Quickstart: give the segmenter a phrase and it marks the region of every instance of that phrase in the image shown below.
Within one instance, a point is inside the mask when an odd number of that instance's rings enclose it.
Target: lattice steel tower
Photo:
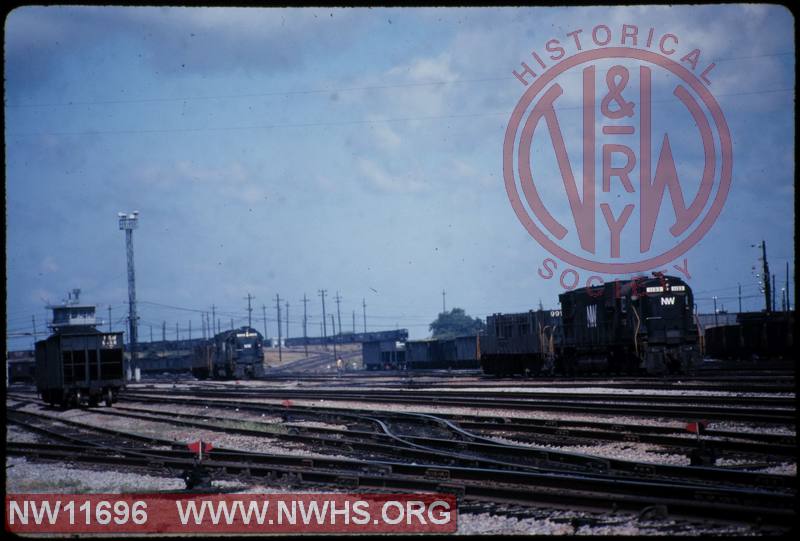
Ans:
[[[138,339],[138,319],[136,309],[135,276],[134,268],[133,231],[138,225],[138,211],[134,211],[130,214],[122,213],[118,213],[119,221],[119,229],[125,231],[126,239],[127,267],[128,290],[129,300],[129,339],[131,351],[131,369],[134,373],[137,367]]]

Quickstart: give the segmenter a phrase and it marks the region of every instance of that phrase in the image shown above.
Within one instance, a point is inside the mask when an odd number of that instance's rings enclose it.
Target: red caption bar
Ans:
[[[455,496],[438,494],[300,494],[140,494],[18,494],[6,496],[6,531],[17,533],[337,533],[454,533],[457,527],[457,508]]]

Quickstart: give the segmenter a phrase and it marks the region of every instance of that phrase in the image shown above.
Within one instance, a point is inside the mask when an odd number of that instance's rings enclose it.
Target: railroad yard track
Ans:
[[[497,433],[512,433],[531,436],[552,435],[562,438],[571,438],[595,441],[600,440],[654,443],[682,448],[696,446],[694,439],[686,437],[685,433],[675,436],[679,429],[673,427],[605,422],[558,420],[545,420],[439,413],[423,418],[445,420],[455,423],[462,428]],[[733,431],[711,430],[705,434],[705,438],[714,438],[713,445],[722,450],[794,456],[796,441],[794,436],[779,434],[750,433]],[[325,420],[334,419],[340,416],[345,419],[357,413],[388,418],[409,419],[412,415],[402,413],[380,412],[370,409],[339,408],[310,406],[300,406],[291,404],[291,414],[308,414]],[[215,400],[199,402],[213,407],[265,412],[287,416],[289,411],[285,405],[270,405],[248,402]],[[186,400],[182,398],[133,395],[129,398],[147,403],[162,403],[187,404]]]
[[[430,382],[381,376],[276,377],[274,382],[204,382],[164,385],[155,381],[129,385],[114,408],[92,408],[66,416],[40,402],[29,388],[19,387],[7,396],[7,420],[21,430],[39,434],[37,442],[7,441],[8,454],[36,460],[91,464],[158,472],[164,477],[187,471],[195,462],[184,443],[158,436],[195,431],[228,441],[264,441],[269,454],[258,444],[246,451],[216,446],[203,465],[215,478],[247,480],[294,488],[432,491],[455,493],[461,507],[508,506],[512,509],[539,507],[600,512],[667,508],[671,517],[788,527],[795,519],[796,476],[756,472],[792,462],[796,453],[794,379],[788,375],[669,379],[640,378],[502,381],[461,374],[455,377],[430,372]],[[611,445],[651,445],[648,462],[572,452],[570,447],[591,449],[604,441]],[[675,420],[722,422],[721,427],[709,429],[699,441]],[[686,466],[689,457],[706,457],[697,464],[721,462],[720,466]],[[662,463],[658,455],[683,457],[684,462]],[[294,381],[310,387],[279,388]]]
[[[206,466],[209,470],[233,475],[280,480],[296,486],[319,485],[353,489],[431,490],[455,493],[465,500],[511,502],[596,509],[601,508],[640,510],[644,506],[666,506],[676,515],[759,520],[769,524],[789,524],[793,518],[794,486],[787,486],[786,479],[765,480],[782,477],[728,471],[724,482],[707,477],[712,469],[694,469],[691,477],[681,478],[676,467],[669,475],[648,477],[631,472],[626,476],[617,471],[572,471],[507,464],[497,464],[450,451],[441,451],[442,456],[450,457],[450,464],[424,464],[383,460],[312,458],[216,449]],[[37,443],[10,443],[7,451],[12,454],[49,459],[161,468],[176,470],[189,468],[194,460],[187,450],[175,449],[175,442],[101,427],[92,427],[66,419],[58,419],[59,429],[48,428],[49,415],[13,411],[8,420],[61,442],[57,445]],[[100,439],[87,439],[86,432],[100,434]],[[110,415],[115,415],[115,411],[102,409]],[[403,443],[401,438],[393,444]]]
[[[470,389],[492,390],[497,389],[605,389],[661,391],[715,391],[731,393],[794,393],[796,389],[794,371],[747,371],[739,375],[730,375],[728,371],[700,371],[692,375],[661,377],[611,376],[606,374],[576,378],[501,378],[483,375],[479,370],[427,370],[371,372],[367,371],[345,371],[334,374],[324,374],[309,372],[295,368],[295,363],[314,362],[332,362],[332,353],[299,360],[273,369],[259,381],[269,385],[294,384],[299,386],[356,389],[362,387],[388,389],[442,389],[447,390]],[[146,384],[174,383],[177,379],[184,381],[189,374],[177,374],[169,377],[149,376],[141,383]],[[203,381],[203,385],[210,385],[216,382]]]
[[[94,410],[98,413],[207,429],[215,428],[233,433],[252,436],[265,436],[315,447],[351,452],[366,452],[386,456],[396,456],[398,444],[408,448],[403,452],[407,459],[446,462],[454,458],[474,460],[479,459],[502,467],[510,465],[569,470],[583,470],[588,472],[613,471],[619,474],[627,474],[725,480],[735,484],[775,485],[786,481],[785,476],[728,473],[723,471],[609,460],[580,454],[538,449],[527,446],[506,444],[479,434],[527,430],[530,434],[535,425],[511,423],[508,419],[474,421],[430,415],[392,414],[352,410],[335,412],[310,408],[295,409],[289,414],[282,408],[219,403],[212,406],[219,409],[249,410],[256,414],[266,413],[305,420],[317,420],[350,424],[347,430],[286,424],[287,432],[265,431],[268,427],[240,428],[219,425],[220,415],[187,414],[174,411],[145,411],[146,401],[138,408],[122,407]],[[744,453],[759,456],[793,456],[793,437],[784,436],[732,433],[713,432],[711,437],[732,436],[736,438],[708,442],[716,451]],[[651,436],[663,445],[671,445],[676,453],[689,453],[698,445],[694,439],[682,437]],[[583,444],[619,432],[610,430],[605,434],[596,430],[589,430],[594,436],[583,438]],[[647,439],[650,434],[642,433],[645,427],[629,427],[639,432],[638,440]],[[555,436],[568,439],[581,437],[556,431]],[[611,424],[624,433],[627,428]],[[476,431],[465,430],[466,425]],[[430,435],[419,436],[422,431]]]
[[[766,397],[760,396],[658,395],[595,393],[521,393],[484,391],[463,393],[442,391],[432,392],[423,391],[359,390],[284,389],[262,388],[258,389],[214,388],[192,385],[171,391],[186,396],[204,398],[295,400],[366,402],[415,406],[447,406],[489,410],[550,411],[582,413],[633,415],[690,420],[724,420],[760,423],[793,424],[795,417],[795,400],[793,396]],[[138,395],[165,393],[156,389],[136,389]]]

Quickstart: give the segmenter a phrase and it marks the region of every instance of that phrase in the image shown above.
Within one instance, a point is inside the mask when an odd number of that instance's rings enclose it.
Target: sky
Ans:
[[[503,146],[511,114],[527,87],[512,74],[525,63],[538,70],[532,51],[544,57],[547,40],[560,39],[566,59],[577,52],[569,33],[581,28],[584,49],[601,49],[591,42],[592,29],[603,23],[619,41],[624,23],[638,26],[642,42],[648,29],[678,38],[673,60],[699,48],[698,74],[713,61],[709,89],[724,115],[732,141],[733,171],[725,205],[710,230],[674,264],[687,259],[698,310],[738,309],[738,284],[742,284],[743,310],[761,310],[759,241],[766,240],[770,266],[778,281],[777,307],[790,264],[789,289],[794,299],[794,18],[784,7],[764,5],[646,7],[353,9],[24,7],[12,11],[5,20],[5,140],[7,335],[10,350],[31,348],[34,317],[40,339],[50,314],[45,305],[62,301],[71,288],[82,288],[82,300],[98,305],[98,317],[123,331],[127,310],[126,252],[116,213],[140,211],[134,241],[140,339],[167,337],[199,337],[202,317],[213,305],[223,327],[247,324],[247,294],[253,295],[253,326],[276,337],[276,294],[285,320],[288,301],[290,336],[302,336],[303,295],[307,295],[308,334],[320,335],[322,288],[329,318],[339,292],[342,331],[363,330],[363,302],[369,330],[407,328],[413,338],[422,338],[442,308],[462,307],[472,316],[558,306],[558,273],[571,266],[583,282],[592,274],[556,258],[528,234],[513,210],[503,177]],[[666,132],[687,199],[696,192],[704,162],[697,128],[687,110],[676,105],[670,76],[653,68],[653,168]],[[573,220],[545,127],[537,127],[530,159],[545,203],[560,223]],[[573,169],[581,171],[580,69],[558,78],[564,94],[556,105]],[[659,213],[654,249],[680,241],[667,235],[672,210]],[[597,108],[602,99],[612,61],[597,61]],[[637,196],[613,178],[609,196],[635,204]],[[632,75],[624,100],[638,97],[638,65],[622,63]],[[558,261],[557,275],[548,281],[538,274],[548,256]],[[624,261],[633,257],[635,227],[621,238]],[[598,243],[608,245],[602,214],[598,211]],[[572,231],[563,245],[576,248]],[[607,280],[632,275],[600,275]]]

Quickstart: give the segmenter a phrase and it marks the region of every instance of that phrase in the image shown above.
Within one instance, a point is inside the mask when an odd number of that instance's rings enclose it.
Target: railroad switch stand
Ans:
[[[706,447],[702,441],[701,442],[698,448],[693,449],[689,455],[691,466],[714,466],[717,458],[716,451],[711,447]]]
[[[701,438],[701,434],[705,433],[708,421],[697,421],[687,425],[687,431],[695,433],[697,437],[697,447],[692,450],[689,454],[690,462],[690,466],[712,466],[715,464],[717,457],[716,451],[710,446],[706,447],[706,442]]]
[[[182,477],[186,485],[187,490],[211,488],[211,474],[207,468],[202,463],[204,457],[207,457],[214,446],[210,443],[200,440],[187,445],[190,451],[197,453],[191,468],[184,471]]]
[[[205,489],[211,488],[211,475],[207,468],[198,460],[195,460],[193,467],[184,471],[182,477],[186,485],[186,490]]]

